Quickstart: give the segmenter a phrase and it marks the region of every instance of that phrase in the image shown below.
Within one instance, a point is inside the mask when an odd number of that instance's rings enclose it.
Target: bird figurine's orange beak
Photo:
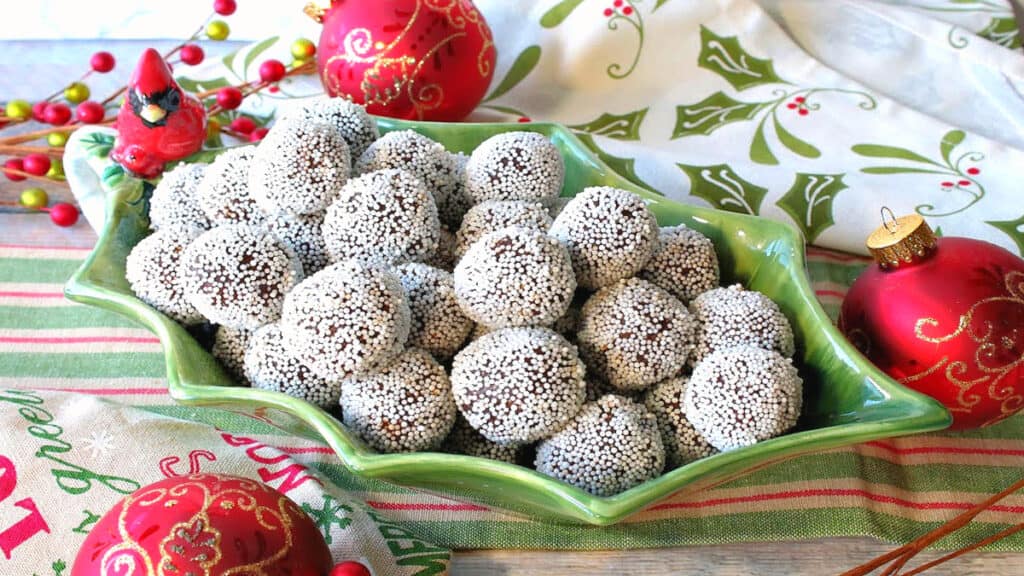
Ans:
[[[154,104],[147,104],[139,113],[139,115],[148,122],[155,124],[162,120],[167,114],[165,110]]]

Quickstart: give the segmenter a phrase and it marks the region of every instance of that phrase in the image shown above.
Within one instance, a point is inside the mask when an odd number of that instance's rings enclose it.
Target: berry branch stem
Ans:
[[[29,173],[22,170],[18,170],[13,168],[3,168],[2,171],[8,174],[18,176],[29,179],[39,181],[58,184],[68,186],[68,184],[64,181],[52,179],[48,177]]]
[[[16,155],[37,153],[46,155],[52,158],[60,159],[64,150],[62,146],[58,148],[45,146],[33,146],[11,145],[6,145],[0,144],[0,155]]]

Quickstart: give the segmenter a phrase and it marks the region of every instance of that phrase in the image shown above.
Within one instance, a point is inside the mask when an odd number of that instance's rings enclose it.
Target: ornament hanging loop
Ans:
[[[899,229],[899,223],[892,210],[887,206],[883,206],[880,211],[882,223],[886,230],[892,234],[896,234]]]

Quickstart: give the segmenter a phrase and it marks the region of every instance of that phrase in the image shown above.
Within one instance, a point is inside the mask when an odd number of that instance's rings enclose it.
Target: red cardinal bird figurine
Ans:
[[[204,107],[199,100],[183,91],[173,78],[169,67],[157,51],[151,48],[143,53],[128,85],[127,95],[116,119],[117,141],[111,157],[128,171],[142,178],[158,177],[166,163],[189,156],[200,149],[206,137],[206,116]]]

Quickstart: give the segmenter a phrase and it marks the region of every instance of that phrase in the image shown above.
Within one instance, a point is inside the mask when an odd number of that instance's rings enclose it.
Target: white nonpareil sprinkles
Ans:
[[[516,200],[549,201],[558,196],[562,188],[565,170],[564,162],[558,149],[543,135],[535,132],[515,131],[492,136],[479,145],[471,154],[465,169],[465,180],[466,192],[474,203],[490,200]]]
[[[471,245],[487,233],[514,226],[545,232],[551,227],[552,220],[544,206],[538,202],[514,201],[486,201],[472,207],[465,215],[456,236],[456,255],[460,258],[464,255]]]
[[[649,282],[638,278],[631,278],[602,289],[593,295],[583,307],[577,339],[581,355],[593,372],[616,388],[623,390],[641,390],[681,372],[691,354],[696,326],[686,307],[669,293]]]
[[[281,317],[281,326],[285,347],[319,375],[328,380],[341,380],[357,373],[365,373],[382,367],[395,358],[403,349],[410,330],[410,310],[400,280],[388,270],[354,260],[349,260],[328,267],[303,281],[287,295]]]
[[[294,252],[302,264],[305,276],[314,274],[328,265],[329,260],[321,229],[325,213],[319,212],[306,215],[298,215],[280,214],[267,218],[266,225],[268,230],[276,236],[283,244]]]
[[[760,292],[743,289],[742,285],[736,284],[726,288],[717,288],[701,294],[690,305],[690,310],[699,323],[695,352],[691,363],[698,362],[712,352],[737,345],[752,345],[768,350],[774,350],[790,358],[794,353],[794,337],[788,320],[781,312],[776,303]]]
[[[664,468],[665,454],[656,419],[640,404],[618,395],[606,395],[596,401],[585,404],[576,417],[551,438],[544,441],[537,447],[536,466],[538,471],[562,480],[598,496],[610,496],[629,489],[659,475]]]
[[[126,277],[136,295],[145,302],[176,321],[186,325],[200,324],[204,320],[203,316],[187,298],[185,284],[180,275],[179,265],[183,254],[191,241],[202,233],[202,229],[170,227],[161,229],[141,241],[133,248],[126,261]]]
[[[451,431],[445,440],[441,448],[445,452],[485,458],[513,464],[521,462],[524,454],[528,451],[528,446],[520,445],[504,445],[491,441],[476,431],[460,413]]]
[[[202,234],[189,245],[181,259],[179,273],[183,280],[187,299],[211,322],[240,329],[254,329],[278,319],[285,296],[302,277],[301,265],[294,254],[264,228],[237,224],[218,227]]]
[[[569,249],[578,284],[582,287],[595,290],[632,276],[639,272],[651,257],[658,242],[658,227],[655,218],[640,198],[631,192],[609,187],[591,187],[583,190],[565,206],[553,223],[549,233],[563,243]]]
[[[207,169],[207,164],[191,163],[180,163],[172,170],[163,174],[162,178],[155,188],[149,202],[149,215],[151,229],[157,229],[169,227],[210,229],[211,223],[199,204],[198,189]]]
[[[719,267],[714,245],[709,239],[696,231],[681,225],[660,229],[659,241],[653,255],[641,271],[639,275],[671,293],[686,305],[701,293],[717,287],[719,283]]]
[[[684,409],[684,397],[688,382],[688,376],[679,376],[660,382],[644,394],[643,401],[646,407],[657,419],[665,449],[667,466],[674,468],[717,453],[716,449],[698,432],[687,418]]]
[[[351,164],[348,147],[340,132],[332,125],[314,122],[294,116],[290,121],[276,123],[256,148],[249,174],[250,193],[261,210],[268,214],[308,214],[324,210],[333,200],[350,176]]]
[[[422,181],[434,198],[438,206],[444,207],[458,187],[456,159],[440,144],[416,132],[409,130],[386,133],[368,147],[355,163],[356,174],[362,174],[385,169],[401,169],[411,173]]]
[[[460,348],[473,328],[473,323],[460,309],[455,294],[454,281],[450,273],[421,263],[410,263],[395,267],[393,271],[399,278],[405,290],[411,312],[411,326],[407,346],[422,348],[438,359],[450,359]]]
[[[238,223],[258,224],[263,222],[265,215],[257,206],[255,200],[250,193],[249,184],[249,172],[256,149],[250,146],[229,149],[218,155],[208,167],[197,189],[198,202],[205,215],[214,225]]]
[[[388,453],[430,450],[438,447],[451,429],[456,417],[456,409],[449,380],[444,369],[425,351],[411,347],[386,367],[377,372],[344,380],[341,385],[341,406],[343,423],[352,429],[368,444],[377,450]]]
[[[425,261],[436,254],[440,231],[436,208],[433,197],[420,180],[408,171],[396,169],[385,169],[365,174],[348,182],[328,210],[321,230],[328,253],[334,263],[352,258],[383,264],[396,264],[413,261]]]
[[[280,326],[276,323],[263,326],[252,333],[244,355],[244,374],[253,387],[273,391],[282,392],[294,397],[300,398],[325,409],[331,409],[336,406],[340,395],[340,382],[326,380],[313,373],[306,365],[284,348]]]
[[[474,321],[492,328],[515,326],[549,326],[565,313],[572,300],[576,286],[568,253],[558,241],[541,232],[524,228],[512,227],[487,234],[472,245],[455,269],[455,290],[460,306]]]
[[[743,447],[783,434],[796,424],[802,405],[802,381],[790,360],[775,352],[751,346],[739,346],[714,352],[701,361],[694,370],[685,393],[684,402],[686,417],[711,445],[722,451]]]
[[[584,401],[584,367],[573,345],[552,330],[543,328],[508,328],[490,333],[474,341],[456,355],[451,372],[453,391],[459,410],[474,428],[490,440],[505,445],[528,443],[549,436],[575,415]]]
[[[230,328],[226,326],[219,326],[216,330],[211,354],[227,369],[229,373],[241,382],[250,385],[244,373],[244,356],[253,331]]]
[[[312,122],[326,124],[334,127],[344,139],[348,146],[351,160],[354,161],[380,136],[376,123],[363,106],[356,104],[343,97],[323,96],[302,100],[286,108],[277,122],[289,122],[293,117]]]

